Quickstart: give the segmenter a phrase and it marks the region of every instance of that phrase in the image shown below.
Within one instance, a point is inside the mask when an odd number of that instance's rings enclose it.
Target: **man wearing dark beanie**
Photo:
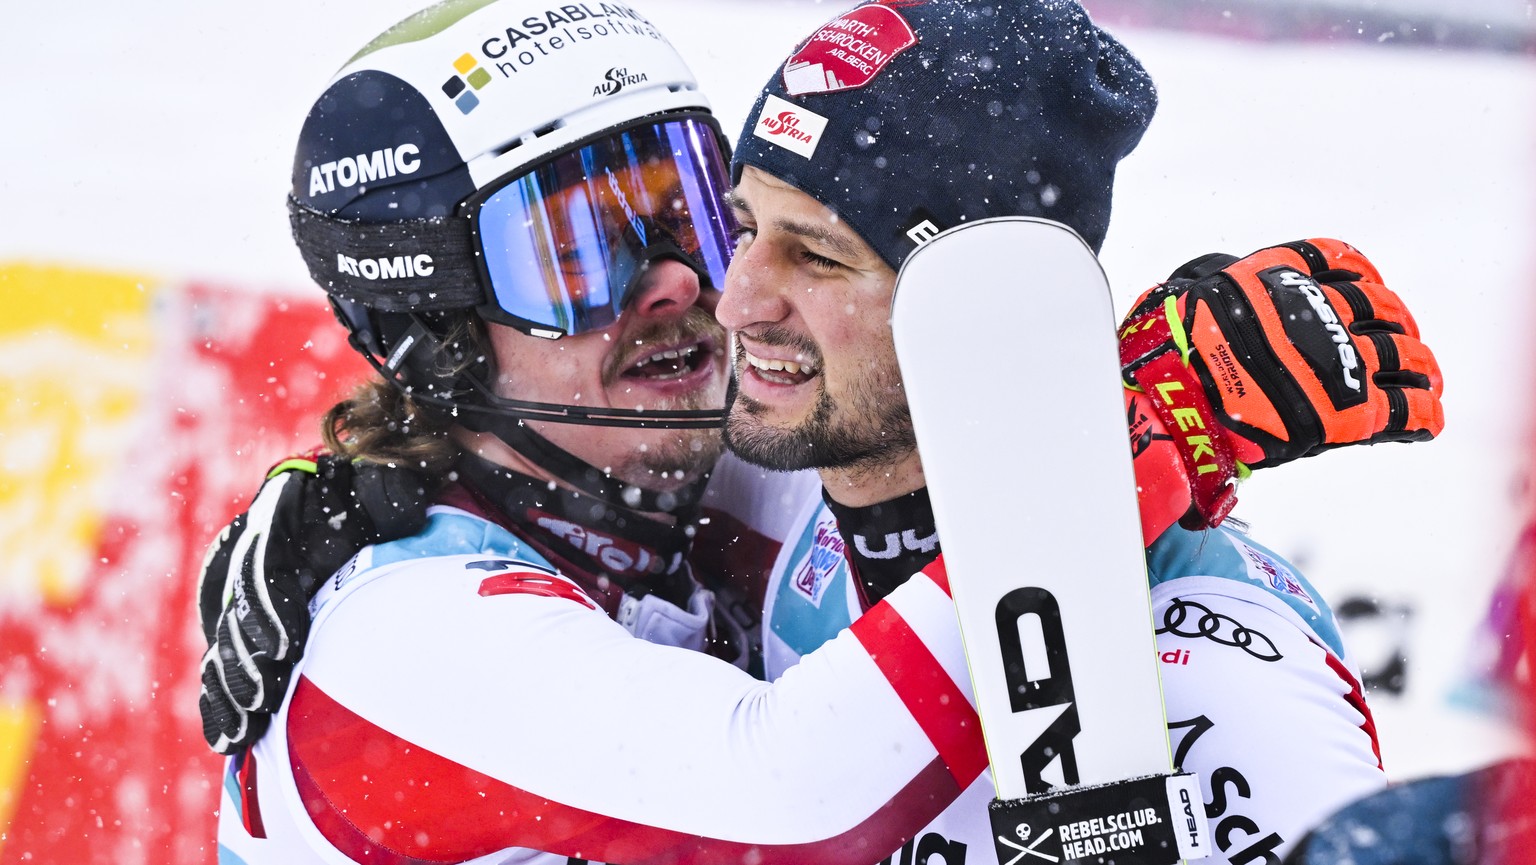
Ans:
[[[1137,144],[1156,110],[1157,96],[1151,78],[1126,47],[1091,22],[1082,7],[1072,2],[934,2],[864,4],[824,26],[799,48],[763,88],[736,145],[734,170],[753,165],[828,205],[894,270],[925,233],[992,216],[1036,216],[1073,227],[1098,252],[1109,224],[1115,167]]]
[[[1098,251],[1108,229],[1115,166],[1139,141],[1157,105],[1153,83],[1136,58],[1074,3],[1057,0],[891,0],[858,6],[822,26],[798,47],[764,87],[736,144],[732,199],[742,233],[716,315],[735,335],[736,362],[725,433],[730,449],[750,462],[775,470],[818,469],[824,501],[807,504],[770,577],[763,630],[767,678],[775,679],[934,561],[940,548],[887,320],[897,271],[910,252],[947,228],[988,217],[1030,215],[1065,223]],[[1183,770],[1198,774],[1221,861],[1278,863],[1291,842],[1336,807],[1386,784],[1369,710],[1328,606],[1291,564],[1231,528],[1191,531],[1175,525],[1148,548],[1148,565],[1172,752]],[[929,731],[961,795],[889,861],[961,861],[968,854],[989,858],[991,780],[938,725]],[[1311,256],[1320,281],[1347,256],[1359,286],[1380,279],[1346,243],[1318,241],[1267,250],[1242,260],[1227,256],[1198,260],[1163,292],[1276,263],[1272,256]],[[1050,374],[1028,347],[1029,333],[1050,321],[1019,321],[1018,370],[978,360],[977,374],[997,376],[999,399],[1011,399],[1024,375]],[[999,489],[993,506],[1027,509],[1072,490]],[[1259,445],[1233,436],[1242,461],[1266,466],[1301,455]],[[955,284],[954,299],[987,316],[988,301]],[[971,351],[963,335],[935,351]]]

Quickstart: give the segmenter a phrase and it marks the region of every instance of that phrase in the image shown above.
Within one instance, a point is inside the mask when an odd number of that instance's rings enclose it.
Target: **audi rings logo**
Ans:
[[[1175,598],[1163,615],[1163,624],[1155,633],[1168,633],[1187,638],[1204,638],[1219,644],[1240,648],[1257,659],[1268,662],[1280,661],[1283,656],[1269,638],[1260,632],[1248,628],[1230,617],[1213,611],[1198,603]]]

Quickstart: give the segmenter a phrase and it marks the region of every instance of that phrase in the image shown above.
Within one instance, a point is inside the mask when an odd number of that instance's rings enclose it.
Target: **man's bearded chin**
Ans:
[[[773,427],[762,418],[767,410],[762,404],[741,394],[733,377],[727,392],[727,413],[724,438],[727,448],[747,462],[769,470],[788,471],[807,469],[855,469],[888,464],[906,456],[917,448],[910,412],[904,399],[875,400],[855,398],[853,410],[840,411],[823,389],[809,417],[795,427]],[[867,391],[859,396],[872,396]]]
[[[705,475],[723,454],[724,446],[719,429],[657,429],[615,431],[615,435],[631,436],[635,443],[621,462],[613,467],[613,474],[628,483],[656,491],[674,490]],[[727,339],[725,331],[708,311],[694,307],[679,319],[649,324],[621,337],[638,350],[626,354],[631,357],[643,355],[645,347],[675,344],[699,338],[711,339],[718,352],[723,352]],[[719,391],[711,387],[648,405],[651,410],[708,410],[722,407]],[[614,384],[625,365],[617,362],[604,371],[605,384]]]
[[[646,440],[629,451],[625,459],[612,469],[612,474],[627,483],[657,492],[670,492],[703,478],[714,466],[724,451],[724,443],[718,429],[693,430],[662,429],[637,433]]]

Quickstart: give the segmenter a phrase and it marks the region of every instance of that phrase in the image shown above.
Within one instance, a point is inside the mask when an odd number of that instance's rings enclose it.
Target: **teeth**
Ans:
[[[782,371],[794,375],[802,374],[811,375],[817,371],[815,364],[785,360],[759,358],[748,351],[742,350],[748,363],[755,368],[766,371]]]
[[[639,367],[647,364],[664,360],[677,360],[696,354],[700,347],[696,345],[688,348],[680,349],[666,350],[638,360],[632,366]]]

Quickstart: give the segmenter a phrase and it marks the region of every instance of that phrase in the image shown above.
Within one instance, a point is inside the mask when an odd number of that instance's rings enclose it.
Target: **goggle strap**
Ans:
[[[664,511],[673,512],[692,507],[700,500],[708,478],[708,474],[674,492],[664,494],[626,484],[566,451],[532,430],[527,424],[505,416],[481,415],[474,418],[461,417],[460,422],[469,429],[494,435],[526,458],[579,491],[611,505],[642,511]]]
[[[615,416],[605,416],[603,409],[592,409],[593,416],[570,413],[585,411],[579,407],[496,398],[473,374],[461,374],[460,382],[500,405],[495,408],[477,403],[464,403],[437,394],[440,384],[409,385],[401,372],[406,356],[418,352],[433,353],[439,343],[434,333],[413,315],[412,324],[394,355],[383,359],[363,346],[355,331],[348,334],[353,345],[383,378],[405,391],[417,402],[444,412],[465,428],[498,437],[538,465],[583,492],[605,502],[644,511],[679,511],[693,506],[700,500],[708,475],[668,495],[630,486],[605,474],[534,432],[524,421],[539,420],[560,423],[638,428],[719,429],[723,422],[723,412],[711,410],[656,412],[641,420],[638,410],[609,409]]]
[[[410,312],[465,309],[483,303],[469,221],[461,217],[432,217],[373,224],[331,217],[288,197],[291,231],[313,279],[334,296],[385,312]]]
[[[582,425],[636,428],[675,429],[719,429],[724,424],[724,411],[716,409],[688,410],[648,410],[547,403],[507,398],[496,395],[487,384],[474,376],[464,375],[462,380],[479,395],[479,402],[460,403],[457,408],[465,415],[505,416],[520,420],[535,420]]]
[[[355,331],[349,333],[349,342],[383,378],[405,388],[420,402],[445,410],[470,429],[490,432],[494,430],[480,427],[499,417],[507,417],[513,421],[534,420],[568,424],[643,429],[720,429],[724,422],[724,411],[719,409],[679,410],[654,410],[581,406],[512,399],[498,396],[478,376],[465,372],[459,374],[450,386],[445,379],[417,381],[424,364],[431,364],[439,343],[431,329],[412,315],[412,325],[403,337],[396,340],[388,357],[381,356],[367,346]],[[438,391],[458,394],[452,399],[438,395]],[[418,374],[413,377],[402,372],[409,366]],[[407,363],[415,355],[424,359],[419,363]]]

